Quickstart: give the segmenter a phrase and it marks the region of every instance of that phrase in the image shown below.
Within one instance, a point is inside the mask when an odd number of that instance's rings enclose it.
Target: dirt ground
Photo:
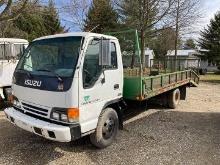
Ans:
[[[147,110],[142,110],[143,112],[133,117],[125,122],[124,130],[120,131],[115,143],[106,149],[100,150],[95,149],[90,143],[87,137],[77,141],[69,143],[62,143],[52,142],[15,127],[7,121],[1,113],[0,116],[0,164],[88,164],[162,164],[194,164],[198,165],[215,164],[220,164],[220,84],[210,83],[201,83],[199,88],[194,88],[188,89],[187,101],[181,101],[180,106],[175,110],[167,109],[151,105]]]

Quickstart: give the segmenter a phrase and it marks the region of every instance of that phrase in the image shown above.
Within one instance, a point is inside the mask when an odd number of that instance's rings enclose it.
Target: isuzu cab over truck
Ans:
[[[116,136],[118,129],[122,127],[123,110],[125,106],[124,100],[130,100],[143,101],[155,96],[162,94],[167,95],[168,101],[168,105],[172,108],[176,107],[180,99],[185,99],[186,86],[197,86],[199,79],[198,75],[192,70],[186,70],[168,73],[159,73],[152,77],[148,69],[140,65],[140,55],[137,34],[136,30],[134,35],[128,35],[128,40],[121,39],[122,51],[120,47],[119,40],[115,37],[109,35],[81,32],[83,33],[69,33],[43,37],[35,40],[29,44],[18,64],[14,73],[13,80],[13,94],[11,97],[12,107],[5,109],[5,113],[9,121],[21,128],[51,140],[62,142],[68,142],[77,139],[86,135],[90,135],[91,143],[98,147],[103,148],[109,146],[113,141]],[[168,72],[168,64],[166,61],[166,72]],[[163,66],[158,64],[154,66]],[[116,36],[118,34],[111,34]],[[153,67],[151,70],[153,74]],[[161,69],[161,67],[155,69]]]

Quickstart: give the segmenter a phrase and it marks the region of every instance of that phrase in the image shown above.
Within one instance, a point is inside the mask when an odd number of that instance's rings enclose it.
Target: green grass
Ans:
[[[200,80],[204,82],[217,83],[219,83],[220,85],[220,74],[211,73],[207,73],[209,74],[203,75],[200,76]]]

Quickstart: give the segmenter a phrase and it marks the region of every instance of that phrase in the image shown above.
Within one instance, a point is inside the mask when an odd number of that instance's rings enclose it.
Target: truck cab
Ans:
[[[6,100],[8,100],[7,99],[11,92],[12,79],[15,68],[17,64],[19,58],[23,53],[25,49],[28,45],[28,41],[23,39],[11,38],[0,38],[0,97],[1,101]],[[4,102],[1,102],[1,106],[2,104]]]
[[[53,35],[39,38],[30,43],[21,58],[15,70],[13,78],[12,93],[11,100],[13,107],[5,109],[5,113],[8,119],[14,124],[21,128],[51,140],[63,142],[69,142],[89,134],[92,142],[96,146],[102,148],[111,144],[117,132],[119,125],[120,108],[119,104],[122,99],[123,83],[123,69],[120,46],[117,38],[111,36],[92,33],[83,32],[81,33],[72,33]]]

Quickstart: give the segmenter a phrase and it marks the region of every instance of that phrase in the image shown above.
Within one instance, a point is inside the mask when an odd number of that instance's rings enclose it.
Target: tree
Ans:
[[[220,27],[220,12],[219,12],[215,15],[214,19],[211,19],[210,23],[208,26],[208,27],[201,31],[201,36],[199,40],[199,44],[201,47],[203,49],[208,50],[202,52],[210,62],[216,63],[220,63]]]
[[[27,5],[28,1],[28,0],[15,1],[11,0],[0,0],[0,8],[3,10],[0,10],[0,22],[7,21],[13,19],[14,19],[20,15],[25,9]],[[16,6],[20,6],[16,8],[13,7]]]
[[[174,50],[175,48],[175,29],[171,28],[167,28],[167,29],[162,30],[158,33],[157,34],[156,38],[155,36],[154,38],[151,42],[150,47],[151,48],[154,50],[156,57],[157,58],[164,58],[166,55],[168,50]],[[180,47],[181,40],[179,38],[178,42]]]
[[[0,25],[0,38],[28,38],[28,34],[25,32],[14,26],[13,22],[11,21],[2,21]]]
[[[142,64],[144,67],[145,61],[145,57],[144,50],[146,46],[146,41],[149,45],[150,41],[149,40],[156,31],[167,28],[167,23],[163,20],[169,12],[171,7],[173,3],[173,0],[116,0],[114,1],[119,12],[120,13],[122,22],[126,24],[129,27],[137,29],[140,33],[141,45],[141,58]]]
[[[56,9],[55,6],[54,2],[51,0],[49,0],[48,5],[49,6],[45,6],[42,15],[44,23],[44,26],[46,30],[46,34],[54,34],[62,32],[64,32],[64,27],[62,27],[60,22],[58,14]]]
[[[60,10],[62,13],[64,18],[63,19],[64,21],[69,23],[69,24],[73,25],[75,29],[79,29],[83,31],[84,29],[84,25],[88,11],[90,7],[91,3],[92,0],[70,0],[69,2],[65,2],[65,3],[60,6],[62,6]]]
[[[184,48],[187,49],[195,49],[196,47],[196,45],[193,39],[191,38],[187,40],[186,41],[184,45]]]
[[[85,19],[84,30],[87,31],[92,31],[97,33],[101,33],[109,31],[115,31],[113,30],[117,29],[118,19],[118,15],[116,11],[113,8],[110,0],[93,0],[93,2],[90,8],[89,9],[86,20]]]
[[[23,38],[27,39],[31,41],[36,38],[47,35],[50,35],[62,32],[64,32],[64,27],[61,26],[60,23],[57,12],[52,1],[49,2],[47,6],[45,6],[36,1],[32,1],[34,2],[28,2],[26,8],[17,18],[10,21],[5,21],[1,24],[0,25],[0,36],[3,37],[12,37]],[[14,8],[15,8],[20,6],[14,6]]]
[[[175,39],[175,59],[177,59],[178,37],[179,38],[181,34],[187,31],[188,34],[190,30],[190,28],[199,20],[197,19],[201,17],[200,2],[200,0],[174,0],[174,5],[172,5],[170,14],[168,15],[168,19],[172,20],[173,24],[174,24],[176,36]]]
[[[28,7],[33,9],[33,11],[31,12],[27,11],[29,10],[23,12],[17,19],[13,21],[14,27],[21,30],[22,31],[27,33],[27,39],[30,41],[41,36],[42,36],[46,35],[47,31],[46,27],[44,25],[44,19],[42,13],[44,8],[39,4],[38,3],[36,4],[30,3],[29,2]]]

